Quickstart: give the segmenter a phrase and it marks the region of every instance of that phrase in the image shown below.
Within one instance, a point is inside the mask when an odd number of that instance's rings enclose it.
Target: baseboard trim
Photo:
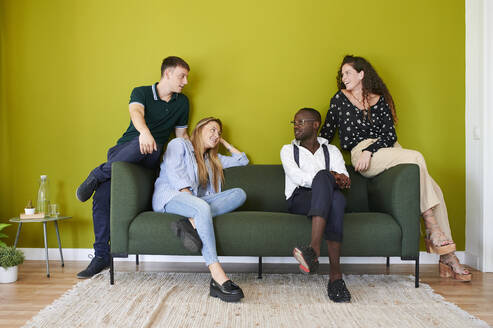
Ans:
[[[480,261],[480,257],[472,253],[466,251],[465,253],[464,251],[464,260],[465,261],[461,262],[469,266],[478,270],[483,271],[481,265]]]
[[[203,262],[202,256],[182,256],[160,255],[140,255],[138,259],[142,262]],[[67,248],[63,248],[63,256],[65,261],[89,261],[89,255],[94,253],[93,249]],[[386,257],[341,257],[341,263],[346,264],[386,264]],[[45,248],[18,248],[24,252],[26,260],[45,260]],[[258,257],[219,257],[221,263],[257,263]],[[434,264],[438,263],[439,256],[434,254],[429,254],[425,252],[420,252],[420,264]],[[291,257],[263,257],[263,263],[297,263],[295,259]],[[60,260],[59,248],[48,248],[48,258],[51,260]],[[390,264],[410,264],[415,261],[403,261],[398,257],[390,257]],[[129,255],[129,258],[115,258],[115,261],[135,261],[135,255]],[[455,253],[460,261],[464,264],[465,256],[465,252],[460,251]],[[324,263],[328,262],[328,258],[323,256],[320,260]]]

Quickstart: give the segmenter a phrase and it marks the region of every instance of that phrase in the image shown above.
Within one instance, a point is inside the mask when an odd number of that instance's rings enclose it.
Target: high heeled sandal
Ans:
[[[430,231],[428,229],[426,230],[425,243],[426,249],[428,253],[434,253],[440,255],[444,255],[450,253],[455,252],[456,246],[454,242],[449,243],[444,245],[442,245],[444,241],[448,240],[439,237],[446,236],[438,229]]]
[[[454,269],[453,264],[443,262],[441,259],[439,262],[439,271],[440,277],[444,278],[448,278],[452,277],[457,280],[466,282],[471,281],[472,277],[472,273],[462,273],[454,271]]]

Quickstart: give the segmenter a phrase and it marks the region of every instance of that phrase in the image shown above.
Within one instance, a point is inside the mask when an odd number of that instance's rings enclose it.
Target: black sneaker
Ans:
[[[223,301],[228,302],[238,302],[244,295],[242,289],[237,285],[230,280],[228,280],[221,285],[217,283],[214,279],[211,279],[210,286],[210,296],[213,297],[219,298]]]
[[[332,282],[329,281],[328,286],[328,295],[330,299],[331,300],[338,303],[349,302],[350,302],[351,299],[351,295],[345,284],[344,280],[340,279],[339,279]]]
[[[110,264],[110,260],[102,257],[96,256],[94,256],[86,269],[82,271],[77,274],[77,278],[84,279],[90,278],[96,274],[100,273],[101,271],[109,268]]]
[[[97,185],[97,180],[92,173],[86,178],[86,179],[78,188],[76,192],[76,195],[78,199],[82,202],[84,202],[88,200],[92,195],[96,189],[98,184]]]
[[[172,232],[182,241],[184,247],[188,250],[194,253],[198,253],[202,249],[203,245],[197,231],[193,227],[189,220],[185,218],[177,221],[172,222],[171,225]]]
[[[318,258],[315,252],[311,246],[299,246],[294,248],[293,255],[298,262],[300,263],[299,268],[302,273],[309,274],[315,273],[318,270],[319,264]]]

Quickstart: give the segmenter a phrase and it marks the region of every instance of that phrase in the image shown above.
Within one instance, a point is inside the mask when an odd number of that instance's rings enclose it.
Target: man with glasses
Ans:
[[[293,122],[295,139],[288,145],[284,145],[281,150],[281,159],[285,174],[285,193],[290,213],[307,215],[312,221],[311,245],[294,247],[293,255],[300,264],[300,271],[304,273],[314,273],[318,270],[321,243],[323,237],[327,240],[330,268],[330,278],[328,284],[328,297],[335,302],[349,302],[351,297],[343,279],[340,267],[340,250],[342,239],[342,228],[345,205],[345,198],[339,189],[350,188],[350,181],[342,155],[336,146],[329,144],[328,140],[317,136],[321,121],[320,113],[316,110],[311,108],[302,108],[296,114]]]

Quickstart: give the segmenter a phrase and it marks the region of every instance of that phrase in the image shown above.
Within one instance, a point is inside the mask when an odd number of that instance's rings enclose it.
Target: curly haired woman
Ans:
[[[368,61],[361,57],[349,56],[344,57],[339,69],[337,77],[337,83],[339,90],[331,99],[330,107],[320,134],[331,142],[338,128],[341,148],[351,151],[351,161],[356,171],[360,172],[364,177],[372,177],[398,164],[409,163],[418,164],[420,172],[420,206],[426,229],[425,241],[428,252],[440,254],[439,269],[441,277],[453,277],[458,280],[471,281],[471,273],[461,265],[455,254],[455,244],[452,239],[446,207],[441,189],[428,173],[425,161],[421,153],[417,151],[402,148],[398,143],[394,125],[397,121],[395,107],[392,97],[385,84]]]

